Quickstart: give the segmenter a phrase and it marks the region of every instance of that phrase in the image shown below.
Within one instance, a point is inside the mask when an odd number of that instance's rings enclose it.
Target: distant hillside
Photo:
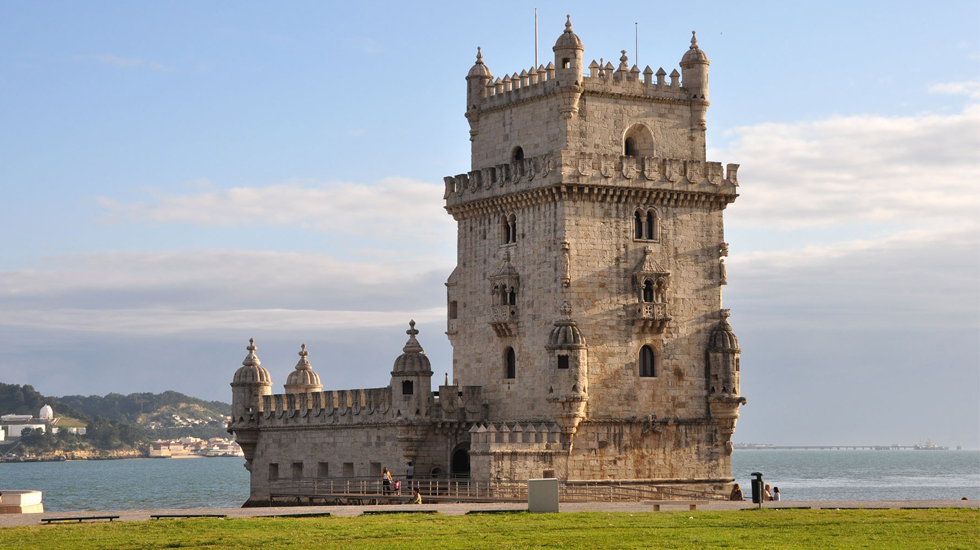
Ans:
[[[146,393],[136,393],[125,395],[110,393],[104,397],[72,395],[57,398],[59,402],[90,416],[101,416],[107,419],[144,426],[152,422],[159,422],[164,427],[177,427],[207,422],[230,414],[231,408],[229,404],[218,401],[207,401],[192,397],[173,391],[167,391],[160,394]]]
[[[0,414],[29,414],[36,417],[42,407],[46,404],[52,407],[57,416],[66,416],[88,422],[92,420],[91,416],[87,415],[60,401],[56,398],[43,396],[30,385],[22,385],[0,383]]]

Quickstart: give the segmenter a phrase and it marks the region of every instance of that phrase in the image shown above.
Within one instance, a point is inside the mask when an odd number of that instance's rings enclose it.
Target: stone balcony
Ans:
[[[518,320],[518,310],[516,305],[495,305],[491,307],[490,324],[498,336],[514,336],[516,332]]]
[[[640,303],[627,305],[627,311],[635,326],[646,332],[661,333],[671,319],[668,317],[666,303],[656,303],[642,302]]]

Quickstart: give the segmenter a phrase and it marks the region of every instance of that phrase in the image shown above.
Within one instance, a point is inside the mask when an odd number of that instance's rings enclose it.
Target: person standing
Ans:
[[[388,469],[385,466],[382,470],[382,474],[383,494],[386,495],[390,494],[391,490],[392,477]]]
[[[407,480],[412,480],[414,476],[414,473],[415,469],[412,461],[408,461],[407,463],[406,470],[406,474],[405,476]]]
[[[744,501],[743,493],[739,484],[735,483],[732,490],[729,501]]]

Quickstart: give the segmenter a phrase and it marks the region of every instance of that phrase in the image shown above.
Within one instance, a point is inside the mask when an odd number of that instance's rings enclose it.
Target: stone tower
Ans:
[[[448,334],[453,347],[454,382],[483,388],[489,424],[473,428],[470,455],[473,478],[522,479],[551,475],[570,480],[624,480],[677,483],[721,492],[730,481],[730,440],[742,403],[738,384],[740,351],[721,303],[725,281],[723,211],[737,196],[737,165],[706,161],[705,144],[709,60],[694,36],[680,63],[682,72],[632,68],[624,50],[617,66],[607,62],[583,64],[584,44],[573,31],[570,18],[554,46],[554,62],[495,78],[479,52],[467,76],[466,117],[470,125],[471,171],[446,179],[446,209],[458,223],[458,264],[447,282]]]

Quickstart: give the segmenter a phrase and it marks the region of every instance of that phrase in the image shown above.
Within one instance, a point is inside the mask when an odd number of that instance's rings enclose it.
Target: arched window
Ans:
[[[509,224],[511,233],[511,237],[509,241],[511,243],[516,243],[517,235],[516,215],[511,214],[509,218]]]
[[[518,146],[513,150],[512,155],[512,161],[520,161],[524,160],[524,152],[522,147]]]
[[[413,381],[406,380],[402,382],[402,391],[403,395],[412,395],[414,392],[414,385]]]
[[[654,302],[654,286],[652,281],[646,280],[643,286],[642,297],[642,301],[649,303]]]
[[[636,157],[650,157],[655,156],[655,151],[653,135],[649,128],[642,124],[634,124],[627,129],[623,136],[623,147],[624,155]]]
[[[660,230],[659,229],[659,217],[658,212],[655,207],[641,207],[634,212],[633,227],[634,240],[640,240],[659,241]]]
[[[516,292],[515,290],[512,286],[509,291],[507,304],[510,305],[516,305]]]
[[[640,377],[656,377],[655,368],[655,354],[650,346],[645,345],[640,349],[639,364],[639,371]]]
[[[513,348],[508,347],[506,353],[506,379],[516,379],[516,355]]]

